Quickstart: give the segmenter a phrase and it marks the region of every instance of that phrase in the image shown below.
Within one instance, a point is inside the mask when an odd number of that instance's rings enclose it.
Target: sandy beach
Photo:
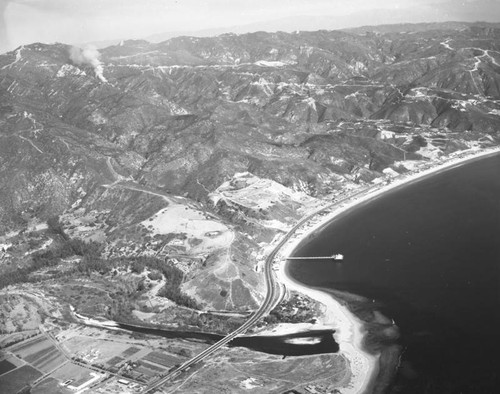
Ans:
[[[323,313],[318,318],[318,323],[314,325],[307,325],[301,328],[306,329],[331,328],[335,329],[334,337],[340,348],[339,352],[349,360],[352,374],[351,381],[347,387],[340,388],[341,392],[346,394],[363,393],[368,389],[371,382],[376,378],[378,369],[378,357],[363,351],[363,323],[331,295],[319,290],[309,288],[297,282],[288,276],[286,270],[287,262],[286,257],[292,255],[301,242],[312,236],[328,223],[346,211],[376,198],[383,194],[427,177],[481,158],[500,153],[500,148],[496,147],[485,150],[474,150],[458,152],[454,155],[429,162],[415,170],[392,179],[390,183],[385,182],[355,193],[328,207],[319,210],[307,216],[300,227],[293,229],[293,234],[281,249],[276,257],[274,269],[277,275],[277,280],[288,289],[302,293],[319,302],[323,305]],[[285,334],[291,330],[290,325],[283,324],[272,330],[276,334]]]

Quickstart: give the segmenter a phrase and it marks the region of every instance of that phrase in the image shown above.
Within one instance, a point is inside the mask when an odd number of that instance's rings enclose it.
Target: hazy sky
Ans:
[[[260,22],[281,20],[274,29],[294,30],[311,29],[300,17],[309,16],[323,16],[320,28],[331,29],[354,26],[358,24],[368,24],[452,20],[477,20],[500,21],[500,0],[0,0],[0,51],[14,48],[22,44],[39,41],[50,42],[81,43],[121,38],[139,38],[162,32],[180,32],[252,24]],[[331,24],[325,20],[325,16],[332,17]],[[272,22],[265,27],[274,28]]]

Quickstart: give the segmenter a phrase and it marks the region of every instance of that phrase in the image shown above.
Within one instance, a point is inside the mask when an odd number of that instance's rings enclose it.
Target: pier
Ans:
[[[326,256],[313,256],[309,257],[301,256],[291,256],[287,257],[287,260],[332,260],[336,261],[343,260],[344,256],[341,254],[332,254],[334,255]]]

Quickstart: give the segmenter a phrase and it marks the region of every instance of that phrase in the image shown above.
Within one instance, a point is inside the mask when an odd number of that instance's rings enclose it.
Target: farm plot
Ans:
[[[129,357],[134,354],[140,351],[142,349],[132,346],[127,349],[122,353],[124,357]]]
[[[120,362],[117,358],[127,359],[129,357],[142,350],[137,347],[132,347],[128,344],[119,342],[91,338],[84,336],[75,336],[65,341],[64,345],[69,351],[72,354],[88,363],[109,364],[116,364]]]
[[[151,381],[154,378],[166,372],[166,370],[162,367],[157,366],[142,360],[136,363],[134,369],[128,372],[132,376],[138,381],[147,382]]]
[[[0,375],[6,374],[7,373],[21,366],[25,365],[25,362],[11,355],[7,355],[4,359],[0,361]]]
[[[16,393],[23,388],[42,376],[42,373],[38,371],[29,365],[25,365],[21,367],[0,376],[0,393]]]
[[[31,389],[30,393],[33,394],[69,394],[74,392],[65,387],[61,386],[59,381],[53,378],[47,378],[42,381],[33,388]]]
[[[37,346],[37,344],[42,343],[48,339],[45,336],[41,335],[34,338],[21,342],[10,347],[9,349],[12,353],[21,354],[27,349],[30,348]]]
[[[126,360],[123,359],[123,358],[116,356],[108,360],[106,364],[112,367],[121,363]]]
[[[3,360],[1,361],[0,362],[0,375],[9,372],[17,367],[16,366],[16,365],[12,363],[7,360]]]
[[[83,382],[87,381],[93,377],[90,374],[90,370],[74,364],[68,363],[59,369],[50,376],[62,382],[72,380],[72,385],[75,385],[76,383]]]
[[[177,364],[179,364],[184,360],[178,357],[176,357],[172,355],[161,352],[155,351],[153,351],[141,359],[144,360],[148,361],[167,367],[171,367]]]
[[[13,353],[27,362],[39,370],[45,372],[49,372],[65,362],[66,360],[64,356],[54,345],[50,340],[43,336],[42,336],[18,345],[16,345],[9,349]]]

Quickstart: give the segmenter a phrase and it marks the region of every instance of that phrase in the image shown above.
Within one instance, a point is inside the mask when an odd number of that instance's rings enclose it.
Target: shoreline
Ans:
[[[340,388],[341,392],[347,394],[363,393],[368,389],[377,377],[379,369],[379,355],[368,354],[363,348],[364,334],[364,323],[339,302],[334,296],[324,291],[308,287],[291,278],[287,271],[288,261],[286,257],[292,255],[305,242],[341,215],[352,209],[397,189],[431,176],[489,156],[493,156],[500,153],[500,146],[483,150],[472,150],[457,152],[443,159],[427,162],[419,168],[394,178],[388,182],[373,185],[363,190],[355,191],[341,200],[310,214],[300,221],[301,225],[290,230],[293,234],[277,254],[273,268],[276,272],[277,281],[287,289],[299,292],[319,302],[323,307],[322,313],[318,317],[318,324],[310,325],[311,328],[330,328],[335,329],[334,338],[339,345],[339,353],[349,360],[351,371],[351,380],[348,386]],[[285,325],[279,325],[272,331],[277,332],[287,329]]]
[[[306,295],[323,305],[323,310],[320,316],[317,317],[319,323],[309,325],[309,329],[326,328],[331,328],[335,330],[333,337],[339,346],[339,350],[337,354],[343,355],[350,363],[351,380],[348,386],[340,388],[342,394],[354,394],[363,392],[368,388],[378,369],[378,357],[367,353],[361,350],[364,337],[363,329],[364,325],[362,321],[355,316],[344,306],[331,295],[323,291],[307,287],[292,279],[286,272],[286,264],[281,264],[280,269],[277,273],[278,279],[287,289],[296,291]]]

